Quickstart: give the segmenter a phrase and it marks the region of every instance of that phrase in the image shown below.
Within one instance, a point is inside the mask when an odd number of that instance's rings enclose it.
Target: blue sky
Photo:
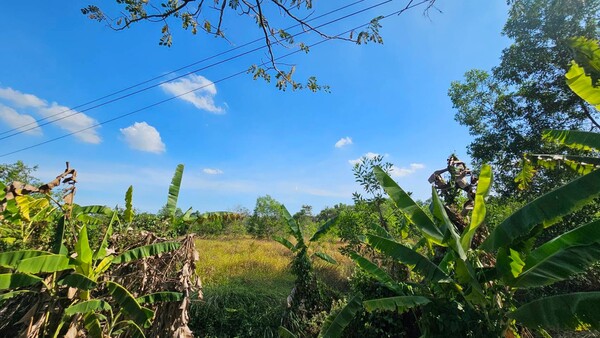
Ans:
[[[44,182],[63,172],[65,160],[78,170],[77,204],[123,205],[124,192],[133,184],[135,208],[155,212],[165,203],[168,186],[177,163],[186,164],[179,204],[184,210],[191,206],[200,211],[231,210],[239,205],[252,209],[257,197],[268,194],[286,205],[293,212],[308,203],[316,210],[339,203],[351,203],[352,192],[361,190],[352,175],[352,161],[368,154],[383,154],[395,167],[394,176],[399,184],[423,200],[429,196],[428,175],[444,166],[447,156],[453,152],[467,160],[466,147],[471,140],[466,129],[457,124],[447,91],[451,81],[461,79],[465,71],[474,68],[489,69],[497,64],[502,49],[510,43],[500,35],[508,9],[505,1],[437,1],[441,13],[432,10],[427,18],[420,7],[382,21],[384,45],[356,45],[341,41],[329,41],[313,48],[309,54],[296,55],[281,61],[296,65],[297,80],[313,75],[331,87],[331,92],[283,91],[245,74],[221,82],[211,83],[268,59],[263,50],[161,85],[130,97],[44,126],[39,120],[173,70],[260,37],[260,33],[249,20],[233,16],[227,17],[225,33],[230,42],[175,29],[172,48],[158,46],[161,25],[144,23],[118,33],[83,16],[79,10],[93,0],[48,2],[6,2],[0,15],[3,46],[0,55],[0,133],[2,154],[40,143],[150,105],[197,86],[206,85],[204,89],[63,139],[0,158],[1,164],[22,160],[31,165],[39,165],[38,175]],[[396,1],[324,28],[333,35],[403,7],[404,2]],[[350,3],[314,1],[315,15]],[[8,130],[37,122],[39,127],[9,138]],[[365,0],[344,13],[367,7],[379,1]],[[308,34],[301,40],[310,44],[320,39],[316,34]],[[186,72],[181,71],[161,79],[166,81]],[[278,49],[279,56],[290,52]]]

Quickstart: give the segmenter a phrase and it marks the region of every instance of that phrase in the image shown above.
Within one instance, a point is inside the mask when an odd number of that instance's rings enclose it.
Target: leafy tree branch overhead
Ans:
[[[384,43],[379,31],[381,16],[376,17],[356,31],[352,30],[348,33],[330,32],[325,29],[326,25],[389,2],[385,1],[323,24],[312,23],[316,19],[364,1],[359,0],[323,14],[319,13],[311,0],[217,0],[209,2],[192,0],[168,0],[164,1],[140,0],[116,0],[116,7],[105,11],[92,3],[80,11],[91,19],[104,23],[113,30],[122,31],[142,22],[149,22],[161,24],[161,35],[158,45],[170,47],[173,42],[173,34],[177,25],[195,35],[200,31],[226,40],[232,43],[240,43],[235,38],[236,32],[226,33],[226,26],[235,24],[228,19],[241,20],[232,15],[249,18],[255,23],[262,37],[260,39],[266,48],[267,62],[250,66],[248,72],[253,74],[254,79],[261,78],[268,82],[275,76],[277,89],[284,90],[290,87],[294,90],[306,88],[314,92],[320,90],[328,90],[328,86],[320,86],[313,75],[304,84],[294,80],[295,65],[284,64],[278,61],[277,47],[302,51],[308,53],[311,46],[295,38],[308,32],[314,32],[324,40],[341,40],[363,45],[369,42]],[[401,8],[400,13],[418,6],[424,6],[425,13],[435,6],[435,0],[406,0]]]

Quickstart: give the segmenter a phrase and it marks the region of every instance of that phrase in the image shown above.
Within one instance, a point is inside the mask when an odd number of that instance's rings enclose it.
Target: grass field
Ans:
[[[204,300],[191,307],[191,327],[199,337],[223,337],[227,336],[250,337],[264,336],[269,337],[276,336],[281,316],[285,310],[286,299],[293,287],[295,278],[291,273],[289,267],[294,254],[282,245],[274,241],[249,238],[211,238],[197,240],[196,245],[200,259],[197,265],[197,272],[202,279],[204,295]],[[317,276],[329,285],[334,285],[338,288],[345,288],[352,269],[352,263],[337,251],[338,244],[325,242],[314,245],[315,249],[326,252],[338,261],[338,265],[315,261],[315,269]]]

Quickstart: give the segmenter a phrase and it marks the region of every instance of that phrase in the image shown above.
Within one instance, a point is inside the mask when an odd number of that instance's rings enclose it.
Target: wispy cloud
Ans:
[[[213,168],[205,168],[204,167],[203,172],[210,175],[216,175],[223,174],[223,171],[219,169]]]
[[[225,114],[225,108],[215,105],[214,98],[217,93],[216,87],[214,83],[202,76],[193,74],[188,76],[171,82],[165,83],[159,86],[167,93],[174,95],[183,95],[178,98],[191,103],[197,108],[216,114]]]
[[[421,169],[425,168],[426,167],[422,164],[418,163],[411,163],[409,167],[408,168],[398,167],[394,165],[391,169],[389,174],[393,177],[404,177],[412,174]]]
[[[30,94],[23,93],[17,90],[15,90],[9,87],[3,88],[0,87],[0,98],[1,98],[10,102],[14,105],[18,107],[28,107],[41,108],[47,106],[47,102],[41,99],[34,95]]]
[[[165,144],[162,142],[160,134],[155,127],[149,125],[145,122],[137,122],[128,127],[120,129],[120,131],[124,137],[125,141],[130,148],[146,152],[157,153],[163,153],[166,149]]]
[[[24,93],[9,87],[3,88],[0,87],[0,98],[13,107],[4,106],[12,109],[12,112],[3,112],[3,115],[10,116],[9,119],[14,123],[21,121],[20,125],[12,124],[5,118],[2,119],[12,127],[19,130],[28,130],[27,133],[32,134],[36,133],[40,134],[41,130],[35,121],[32,116],[17,112],[14,108],[30,108],[39,115],[51,121],[57,120],[52,123],[70,133],[76,133],[74,136],[84,142],[88,143],[97,144],[102,141],[98,133],[97,121],[89,116],[85,114],[71,110],[67,107],[54,102],[50,103],[32,94]]]
[[[335,143],[335,147],[337,148],[341,148],[345,146],[353,144],[353,142],[351,138],[349,137],[345,137],[343,138],[342,138]]]
[[[24,114],[20,114],[12,108],[0,104],[0,120],[4,121],[10,127],[20,131],[24,131],[26,134],[35,135],[41,135],[43,131],[39,127],[36,121],[32,116]]]
[[[354,165],[362,163],[364,158],[370,159],[374,159],[376,157],[380,155],[381,154],[370,152],[368,152],[359,158],[347,161],[350,163],[350,164],[354,166]]]

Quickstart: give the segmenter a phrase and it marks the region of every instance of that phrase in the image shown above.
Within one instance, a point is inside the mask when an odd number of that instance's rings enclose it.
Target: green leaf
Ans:
[[[133,219],[132,195],[133,193],[133,186],[130,186],[126,192],[125,197],[124,221],[128,223],[131,223]]]
[[[42,281],[43,279],[39,277],[32,275],[24,273],[8,273],[4,274],[0,274],[0,290],[12,289],[17,288],[30,286],[38,283]]]
[[[81,206],[77,208],[77,212],[81,214],[91,214],[104,215],[108,216],[109,215],[113,212],[112,209],[106,206],[98,205],[91,205],[89,206]]]
[[[181,246],[181,242],[160,242],[162,243],[157,243],[139,247],[126,251],[115,257],[112,262],[115,264],[123,263],[139,259],[143,259],[149,257],[154,256],[159,254],[176,250]]]
[[[497,260],[496,267],[501,276],[505,282],[510,285],[514,279],[520,275],[524,267],[525,263],[522,259],[520,253],[510,248],[500,248],[497,255]]]
[[[460,238],[456,231],[455,226],[449,218],[447,214],[443,203],[439,197],[436,188],[432,185],[432,200],[433,212],[434,216],[440,220],[443,225],[441,228],[444,235],[443,244],[450,247],[463,261],[466,260],[466,256],[465,251],[462,247],[460,242]]]
[[[0,253],[0,267],[14,268],[18,265],[21,260],[29,258],[47,255],[52,255],[52,253],[43,251],[33,250],[23,250],[19,251],[14,251],[4,252]]]
[[[65,230],[66,215],[62,217],[60,217],[58,222],[54,240],[53,245],[53,250],[52,250],[55,254],[66,253],[66,249],[64,246],[63,241]]]
[[[539,327],[551,329],[583,330],[596,329],[600,329],[600,292],[582,292],[559,295],[545,298],[528,303],[520,307],[515,311],[509,314],[510,317],[531,328],[535,328]]]
[[[419,253],[392,240],[377,236],[368,234],[367,236],[368,244],[381,251],[389,257],[408,265],[412,266],[414,270],[423,276],[428,281],[436,282],[449,277],[433,263]]]
[[[125,336],[133,338],[145,338],[144,332],[143,331],[141,327],[133,321],[129,320],[125,320],[118,323],[121,323],[126,324],[129,328],[130,330]]]
[[[87,313],[99,311],[107,311],[111,310],[111,306],[105,301],[97,299],[92,300],[84,301],[74,304],[70,306],[63,311],[66,316],[71,316],[75,314],[82,313]]]
[[[321,331],[318,336],[321,338],[333,338],[342,337],[344,329],[345,329],[355,316],[357,311],[362,308],[361,301],[363,295],[359,293],[351,298],[343,308],[334,316],[329,316],[325,321],[322,326]]]
[[[355,252],[350,252],[350,258],[357,263],[358,266],[385,286],[389,289],[401,295],[403,292],[399,285],[383,270],[373,263],[367,259],[361,256]]]
[[[301,243],[303,247],[304,245],[304,239],[302,233],[298,224],[293,218],[285,206],[281,205],[281,211],[282,215],[288,226],[292,234],[296,239],[299,245]]]
[[[122,286],[114,282],[108,281],[106,284],[109,292],[115,300],[120,306],[122,311],[127,314],[133,319],[136,324],[141,326],[145,326],[150,323],[153,316],[153,312],[152,311],[141,306],[133,296]]]
[[[542,154],[532,154],[527,156],[527,158],[536,165],[553,170],[560,164],[572,170],[579,175],[584,175],[600,168],[600,158],[583,156],[562,155]]]
[[[370,222],[372,223],[368,223],[368,230],[373,231],[373,235],[374,234],[378,236],[390,239],[394,239],[392,235],[384,228],[380,225],[376,223]]]
[[[487,250],[496,250],[501,247],[507,247],[512,245],[519,241],[525,240],[530,237],[530,233],[537,225],[542,224],[545,228],[557,222],[562,217],[578,209],[594,198],[600,195],[600,169],[578,178],[536,199],[514,213],[496,227],[489,237],[485,240],[481,247]]]
[[[545,130],[542,134],[543,140],[552,142],[572,148],[572,149],[588,151],[596,150],[600,150],[600,134],[591,132],[568,130]]]
[[[73,274],[69,274],[57,282],[60,285],[66,285],[70,287],[75,288],[82,290],[90,290],[96,287],[97,283],[93,280],[81,274],[75,273],[71,273]]]
[[[600,87],[593,86],[591,77],[586,74],[584,68],[580,66],[577,62],[572,61],[570,69],[565,76],[567,84],[574,93],[598,110],[600,110]]]
[[[58,255],[53,254],[49,255],[46,255],[24,259],[19,262],[16,268],[17,271],[25,273],[36,274],[44,272],[45,273],[49,273],[61,271],[70,269],[74,268],[70,259],[70,258],[64,255]]]
[[[379,167],[375,166],[373,171],[378,181],[389,196],[400,210],[406,217],[410,223],[414,225],[430,240],[438,245],[442,245],[443,239],[443,235],[440,230],[418,204],[416,204],[408,194],[396,184],[396,182],[390,177]]]
[[[136,299],[139,304],[153,304],[159,302],[176,302],[181,301],[184,297],[182,293],[178,292],[168,292],[158,292],[145,295]]]
[[[327,262],[331,264],[337,264],[337,262],[334,258],[327,254],[322,252],[315,252],[314,255]]]
[[[462,232],[461,241],[462,248],[466,251],[470,249],[473,237],[476,231],[484,222],[486,214],[485,197],[489,194],[493,179],[491,166],[486,164],[481,167],[474,203],[474,208],[471,215],[471,220],[468,229]]]
[[[534,287],[548,285],[558,281],[566,279],[578,273],[584,272],[588,268],[595,263],[600,260],[600,220],[596,220],[566,233],[550,241],[539,247],[528,255],[525,261],[525,265],[522,272],[512,285],[518,287]]]
[[[84,274],[87,275],[89,274],[89,270],[91,266],[93,255],[92,251],[90,247],[87,232],[87,226],[83,225],[79,233],[79,237],[75,245],[75,251],[77,254],[77,260],[83,264],[81,264],[84,268]]]
[[[176,168],[176,170],[172,179],[168,194],[168,198],[166,206],[166,210],[172,221],[175,217],[175,215],[177,208],[177,202],[180,190],[181,182],[184,169],[184,164],[179,164]]]
[[[396,311],[400,313],[404,312],[414,307],[422,306],[431,302],[428,298],[421,296],[398,296],[394,297],[384,298],[363,301],[363,305],[368,312],[372,312],[376,310],[391,311]]]
[[[5,292],[7,293],[0,294],[0,303],[13,297],[17,296],[21,294],[27,293],[31,293],[33,291],[29,290],[16,290],[18,291]]]
[[[94,252],[93,259],[95,260],[103,258],[107,256],[107,254],[108,242],[111,237],[113,233],[113,227],[112,225],[114,221],[118,219],[118,216],[117,211],[114,211],[112,215],[111,220],[109,224],[103,237],[103,239],[100,245],[96,251]]]
[[[309,240],[311,242],[317,241],[319,239],[330,231],[333,225],[335,225],[335,224],[337,220],[337,216],[329,220],[318,229]]]
[[[103,338],[102,335],[102,329],[98,315],[94,313],[88,313],[88,314],[84,316],[84,326],[86,330],[89,337],[98,338]]]
[[[279,243],[283,245],[287,248],[292,251],[295,251],[295,248],[293,244],[288,240],[282,237],[276,236],[274,236],[273,239],[274,240]]]
[[[596,39],[591,39],[581,36],[570,39],[570,47],[573,53],[574,61],[582,67],[587,75],[591,77],[593,85],[596,86],[600,85],[600,42]]]

